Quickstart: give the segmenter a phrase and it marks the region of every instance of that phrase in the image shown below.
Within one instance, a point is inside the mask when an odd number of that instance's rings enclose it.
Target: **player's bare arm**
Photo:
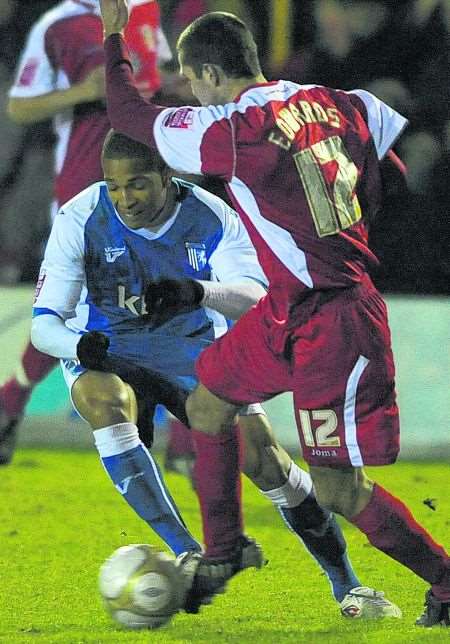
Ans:
[[[105,95],[105,74],[103,66],[99,66],[91,71],[82,81],[64,90],[58,90],[35,97],[14,97],[9,99],[8,106],[8,114],[13,121],[20,124],[31,124],[48,119],[63,111],[82,103],[88,103],[103,99]]]
[[[110,35],[116,33],[123,33],[123,31],[128,22],[128,5],[126,0],[100,0],[100,4],[102,19],[104,27],[104,37],[106,38]]]

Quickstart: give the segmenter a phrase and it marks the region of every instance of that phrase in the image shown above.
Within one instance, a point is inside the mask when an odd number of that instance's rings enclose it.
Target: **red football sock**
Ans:
[[[2,407],[7,415],[13,418],[21,415],[30,396],[33,387],[45,377],[58,361],[52,357],[42,353],[36,349],[29,342],[21,358],[21,365],[23,372],[23,378],[27,384],[18,381],[18,377],[14,376],[7,381],[0,389],[0,402]]]
[[[436,543],[432,538],[416,521],[406,506],[398,499],[391,495],[379,485],[375,484],[372,496],[367,506],[356,516],[351,519],[352,523],[365,533],[371,544],[389,556],[403,564],[432,585],[433,594],[442,601],[450,601],[450,559],[443,547]]]
[[[176,419],[170,418],[169,421],[169,435],[168,439],[167,450],[170,455],[175,457],[187,454],[193,454],[195,450],[191,432],[183,423]]]
[[[235,431],[214,436],[196,430],[192,430],[193,437],[197,454],[194,470],[197,491],[199,498],[203,524],[204,541],[206,548],[206,556],[212,558],[226,558],[234,551],[238,537],[242,534],[241,493],[239,463],[239,442]]]

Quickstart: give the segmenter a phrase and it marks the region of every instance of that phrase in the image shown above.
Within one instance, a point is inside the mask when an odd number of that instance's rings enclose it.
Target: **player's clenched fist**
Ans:
[[[151,323],[159,325],[168,320],[179,313],[190,311],[200,306],[202,300],[204,296],[204,288],[197,280],[187,278],[177,280],[175,279],[164,278],[149,283],[146,288],[144,298],[147,313],[146,316]]]
[[[126,0],[100,0],[100,6],[104,30],[104,34],[105,38],[114,33],[119,33],[123,31],[128,21],[128,6]]]
[[[96,331],[92,331],[82,335],[77,345],[77,356],[82,366],[88,369],[98,370],[102,370],[103,363],[107,356],[107,352],[110,342],[108,337],[102,333]]]

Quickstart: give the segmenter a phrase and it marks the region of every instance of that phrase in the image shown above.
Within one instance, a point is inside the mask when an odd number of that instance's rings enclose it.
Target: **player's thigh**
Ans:
[[[291,385],[290,380],[289,366],[284,357],[273,352],[270,345],[270,331],[262,313],[262,307],[259,303],[238,320],[231,330],[203,351],[196,364],[196,369],[200,382],[211,392],[224,399],[241,405],[265,401],[283,391],[290,390]]]
[[[228,402],[220,398],[208,390],[203,384],[199,383],[195,389],[188,396],[185,404],[186,414],[188,418],[190,427],[203,432],[214,435],[231,431],[233,427],[236,423],[239,406],[233,403]]]
[[[124,422],[131,422],[136,423],[138,415],[138,405],[136,396],[131,386],[115,374],[87,370],[74,381],[71,390],[71,396],[74,407],[77,411],[94,429],[108,425]]]
[[[384,304],[376,293],[368,292],[355,299],[345,294],[326,304],[306,325],[306,332],[300,329],[293,347],[293,385],[295,414],[305,460],[311,465],[351,466],[380,465],[395,462],[399,448],[399,430],[398,411],[395,400],[394,367]]]

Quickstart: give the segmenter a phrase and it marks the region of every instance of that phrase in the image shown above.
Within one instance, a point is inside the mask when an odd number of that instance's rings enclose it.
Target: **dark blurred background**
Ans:
[[[396,146],[396,151],[408,166],[409,193],[399,198],[392,198],[371,228],[371,244],[381,261],[381,267],[373,277],[382,291],[394,293],[448,294],[450,279],[449,235],[450,131],[450,0],[398,0],[394,1],[319,0],[160,0],[163,27],[172,48],[179,33],[188,22],[205,11],[228,10],[240,16],[252,27],[258,43],[266,75],[270,78],[283,77],[303,83],[323,84],[342,89],[365,88],[405,115],[411,123]],[[49,227],[49,205],[52,198],[52,153],[54,141],[51,125],[45,122],[31,127],[14,125],[5,114],[6,97],[25,38],[31,26],[42,13],[58,3],[50,0],[0,0],[0,138],[0,285],[35,281]],[[174,82],[168,82],[163,93],[167,101],[193,102]]]

